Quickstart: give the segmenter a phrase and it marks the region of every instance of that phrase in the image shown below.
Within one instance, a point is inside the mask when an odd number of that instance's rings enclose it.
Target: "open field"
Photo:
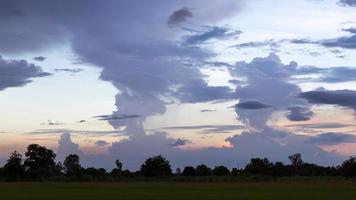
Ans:
[[[125,200],[142,199],[167,199],[171,200],[202,199],[207,200],[238,199],[242,199],[246,200],[250,199],[289,200],[316,200],[321,199],[325,200],[356,199],[356,186],[355,182],[340,181],[322,182],[291,182],[233,183],[225,183],[221,182],[211,183],[189,183],[167,182],[140,182],[118,183],[0,183],[0,200],[38,200],[43,199],[48,200],[92,200],[97,199],[102,200],[121,199]]]

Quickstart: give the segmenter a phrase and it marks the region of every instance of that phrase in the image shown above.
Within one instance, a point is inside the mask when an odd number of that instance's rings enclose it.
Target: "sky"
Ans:
[[[0,0],[0,164],[4,163],[12,151],[25,152],[27,145],[34,143],[53,149],[57,155],[57,161],[61,161],[69,154],[79,154],[82,165],[112,169],[119,158],[127,169],[137,170],[146,158],[161,154],[169,160],[174,168],[204,163],[210,166],[223,165],[230,167],[242,167],[253,157],[266,157],[273,161],[288,162],[288,155],[301,152],[304,161],[325,165],[337,165],[347,158],[356,154],[356,0],[213,0],[208,3],[203,0],[155,0],[149,1],[127,0],[74,0]]]

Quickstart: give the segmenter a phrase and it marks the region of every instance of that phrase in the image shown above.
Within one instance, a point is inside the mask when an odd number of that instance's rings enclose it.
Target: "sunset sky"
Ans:
[[[110,169],[114,167],[114,160],[119,159],[124,163],[124,168],[137,169],[146,157],[162,154],[176,167],[205,163],[211,166],[222,164],[231,167],[242,167],[253,157],[267,157],[271,160],[287,162],[290,154],[301,153],[305,161],[326,165],[336,165],[356,152],[356,0],[167,0],[75,0],[0,0],[0,164],[4,163],[12,151],[24,152],[27,145],[34,143],[46,146],[56,152],[58,161],[62,161],[65,156],[72,153],[79,154],[83,165]]]

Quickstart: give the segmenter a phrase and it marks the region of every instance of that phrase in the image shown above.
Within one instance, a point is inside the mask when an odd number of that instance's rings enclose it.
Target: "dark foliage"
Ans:
[[[227,167],[223,166],[217,166],[212,170],[212,174],[215,176],[228,176],[230,173],[229,169]]]
[[[65,159],[63,163],[55,163],[55,155],[52,150],[36,144],[32,144],[27,147],[24,163],[21,155],[16,150],[11,154],[5,165],[0,170],[0,180],[13,181],[36,180],[40,181],[45,180],[62,180],[85,181],[110,180],[128,180],[134,177],[140,177],[144,180],[158,180],[152,177],[177,177],[178,180],[200,180],[205,180],[209,181],[229,176],[234,177],[238,177],[242,180],[251,180],[260,181],[275,180],[276,177],[291,176],[343,176],[347,178],[356,177],[356,158],[353,157],[343,162],[341,166],[333,167],[325,167],[310,163],[303,162],[301,154],[296,154],[289,156],[292,164],[286,165],[281,162],[272,163],[266,158],[252,158],[248,164],[242,169],[234,168],[230,171],[226,166],[217,166],[212,169],[206,165],[202,164],[196,167],[188,166],[184,167],[183,172],[178,167],[175,174],[173,174],[168,160],[160,155],[149,158],[141,165],[140,171],[134,172],[127,170],[123,170],[123,165],[121,161],[115,160],[116,167],[109,174],[105,169],[92,167],[84,168],[80,165],[80,157],[74,154],[68,155]]]
[[[79,177],[81,174],[81,168],[82,168],[80,164],[80,159],[78,155],[74,154],[71,154],[67,156],[64,161],[64,168],[67,176],[75,176]]]
[[[190,166],[186,166],[183,171],[182,174],[184,176],[195,176],[196,175],[196,171],[194,167]]]
[[[45,177],[49,177],[54,174],[55,174],[56,168],[55,159],[56,155],[53,152],[53,151],[43,146],[39,146],[38,144],[32,144],[27,147],[27,151],[25,154],[26,158],[24,162],[24,166],[27,176],[28,174],[30,178],[36,179]]]
[[[169,161],[160,155],[158,156],[152,157],[147,159],[142,165],[141,168],[141,172],[143,176],[149,176],[147,177],[158,176],[168,176],[172,175],[172,172],[171,167]]]
[[[212,171],[209,167],[203,164],[199,165],[196,167],[196,175],[199,176],[209,176],[211,175],[211,171]]]

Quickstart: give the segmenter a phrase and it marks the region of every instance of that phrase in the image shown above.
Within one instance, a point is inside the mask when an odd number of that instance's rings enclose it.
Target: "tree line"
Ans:
[[[243,168],[234,168],[230,169],[222,165],[211,168],[203,164],[196,166],[187,166],[182,169],[178,168],[173,172],[169,161],[160,155],[149,158],[143,162],[139,171],[132,172],[127,169],[123,170],[123,163],[119,160],[115,160],[116,168],[109,172],[102,168],[96,168],[92,167],[84,168],[80,163],[80,157],[75,154],[68,155],[63,162],[55,162],[56,154],[51,150],[37,144],[32,144],[27,147],[24,159],[21,154],[16,151],[12,153],[4,166],[0,168],[0,179],[4,181],[24,181],[29,180],[33,181],[50,180],[56,180],[52,178],[60,180],[87,180],[89,176],[93,180],[99,178],[105,180],[106,178],[133,177],[195,177],[218,176],[236,176],[261,175],[274,177],[295,176],[343,176],[348,178],[356,176],[356,158],[352,157],[344,161],[341,165],[337,166],[327,167],[305,162],[302,159],[301,154],[297,153],[288,157],[291,163],[287,164],[280,162],[271,162],[266,158],[252,158],[248,164]]]

